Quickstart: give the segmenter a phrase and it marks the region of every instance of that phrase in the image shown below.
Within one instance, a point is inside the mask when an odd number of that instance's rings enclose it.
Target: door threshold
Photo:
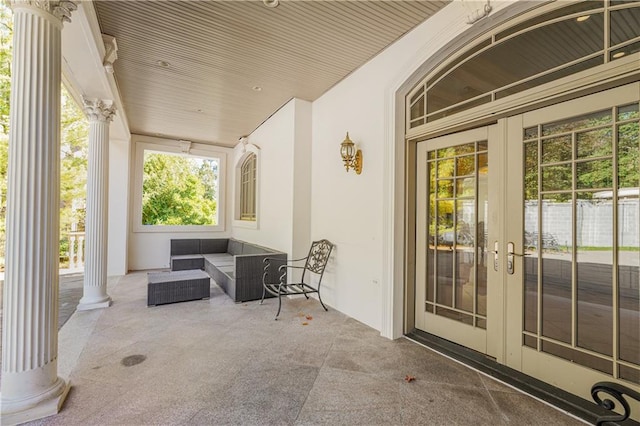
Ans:
[[[606,410],[594,403],[513,369],[498,363],[492,358],[447,340],[420,330],[415,329],[405,335],[406,338],[435,351],[521,391],[570,415],[591,424],[596,424],[598,418],[604,416],[611,415],[611,412]],[[625,426],[640,425],[639,423],[631,419],[616,424]]]

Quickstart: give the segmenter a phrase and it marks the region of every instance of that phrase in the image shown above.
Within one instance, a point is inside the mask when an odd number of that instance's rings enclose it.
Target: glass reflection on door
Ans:
[[[487,189],[488,168],[487,141],[481,141],[427,152],[429,186],[427,197],[429,201],[428,209],[427,290],[426,311],[486,330],[487,313],[486,302],[487,287],[486,251],[488,187]]]
[[[524,252],[524,312],[523,345],[551,354],[636,384],[640,383],[640,150],[640,114],[638,104],[633,103],[570,119],[531,127],[524,130]]]

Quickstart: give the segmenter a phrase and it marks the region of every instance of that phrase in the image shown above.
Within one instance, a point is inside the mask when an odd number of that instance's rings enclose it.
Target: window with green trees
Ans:
[[[173,225],[218,225],[218,197],[220,162],[218,158],[198,157],[184,154],[144,150],[142,186],[142,225],[158,225],[162,226]]]

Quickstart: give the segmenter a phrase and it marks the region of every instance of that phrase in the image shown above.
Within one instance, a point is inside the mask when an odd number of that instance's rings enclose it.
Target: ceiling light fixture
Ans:
[[[613,58],[615,59],[625,56],[626,52],[622,51],[618,52],[612,55]]]
[[[168,68],[170,67],[170,63],[166,61],[162,60],[157,60],[156,63],[159,66],[163,68]]]
[[[252,90],[258,92],[262,91],[262,87],[258,86],[254,86],[253,85]]]
[[[268,7],[273,8],[279,6],[279,0],[263,0],[263,4]]]
[[[577,22],[583,22],[589,19],[590,17],[590,15],[583,15],[585,16],[581,16],[577,18],[576,19]]]

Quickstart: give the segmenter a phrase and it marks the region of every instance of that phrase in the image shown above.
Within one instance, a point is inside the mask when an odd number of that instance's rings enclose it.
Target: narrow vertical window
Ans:
[[[250,153],[242,164],[240,172],[240,220],[249,221],[256,221],[256,154]]]

